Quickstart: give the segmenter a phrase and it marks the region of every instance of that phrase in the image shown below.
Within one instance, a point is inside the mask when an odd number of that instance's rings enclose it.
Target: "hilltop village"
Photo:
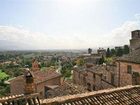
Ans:
[[[14,52],[14,54],[10,54],[12,53],[7,51],[4,55],[1,51],[0,58],[0,75],[4,75],[0,77],[0,95],[5,96],[26,95],[31,97],[29,99],[36,99],[31,95],[37,93],[37,98],[41,99],[44,105],[81,105],[86,105],[84,104],[92,105],[92,103],[98,105],[102,105],[104,102],[109,103],[105,105],[111,105],[121,103],[123,103],[118,105],[131,105],[129,104],[138,105],[139,100],[134,99],[140,97],[137,91],[140,91],[140,86],[139,88],[140,82],[140,30],[135,30],[131,32],[130,45],[118,46],[114,48],[109,48],[107,49],[103,48],[99,48],[96,52],[89,48],[88,48],[87,52],[82,51],[76,52],[48,52],[50,53],[43,52],[41,55],[40,52],[36,52],[36,54],[29,52]],[[15,99],[8,97],[10,98],[4,99],[6,98],[0,98],[0,103],[8,102],[12,104],[9,105],[15,105],[11,103],[16,103]],[[135,94],[135,97],[131,96],[131,94]],[[40,105],[38,104],[29,104],[30,105]],[[112,98],[107,95],[112,95]],[[6,53],[7,53],[8,58],[6,57]],[[109,100],[106,100],[108,96]],[[116,100],[115,97],[119,97]],[[8,101],[11,99],[13,101]],[[33,103],[36,102],[33,100]],[[123,98],[126,97],[126,99]],[[128,101],[131,100],[131,102]]]

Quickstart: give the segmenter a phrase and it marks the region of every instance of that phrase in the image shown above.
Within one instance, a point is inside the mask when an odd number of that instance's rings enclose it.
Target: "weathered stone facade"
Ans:
[[[132,39],[130,41],[130,50],[131,52],[135,50],[140,47],[140,30],[134,30],[136,31],[132,31],[131,35],[132,33]]]
[[[73,72],[73,82],[76,84],[82,85],[86,87],[87,87],[88,90],[91,91],[99,90],[109,88],[117,87],[118,83],[117,74],[116,66],[114,65],[110,65],[106,66],[100,65],[102,66],[98,66],[87,68],[75,68]]]
[[[130,53],[119,58],[118,58],[116,62],[117,66],[117,70],[119,74],[118,83],[119,83],[118,86],[134,85],[136,85],[140,84],[140,30],[134,30],[136,31],[132,31],[132,39],[130,41]]]
[[[117,67],[119,68],[117,68],[120,73],[119,74],[119,82],[118,86],[135,85],[136,85],[140,84],[140,75],[139,77],[140,71],[140,64],[133,63],[129,62],[118,61],[117,63]]]

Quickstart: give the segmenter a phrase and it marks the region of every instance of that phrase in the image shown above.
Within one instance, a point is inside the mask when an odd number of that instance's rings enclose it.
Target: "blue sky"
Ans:
[[[22,49],[63,49],[78,49],[92,47],[90,48],[95,48],[107,46],[111,46],[127,44],[129,43],[130,33],[132,30],[139,29],[140,5],[139,7],[140,1],[138,0],[0,0],[0,40],[6,41],[4,44],[8,41],[10,43],[18,44],[18,47]]]

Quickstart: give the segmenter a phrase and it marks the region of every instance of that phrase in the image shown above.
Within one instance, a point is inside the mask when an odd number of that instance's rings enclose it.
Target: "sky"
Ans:
[[[79,49],[94,48],[116,46],[121,46],[125,44],[129,44],[129,41],[131,37],[131,31],[138,29],[140,29],[140,0],[0,0],[0,49],[8,49],[10,50],[23,49]]]

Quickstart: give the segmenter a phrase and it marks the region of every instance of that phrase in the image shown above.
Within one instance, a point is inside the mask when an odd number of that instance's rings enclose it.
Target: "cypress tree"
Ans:
[[[110,49],[108,48],[106,53],[106,57],[110,57],[111,56]]]

